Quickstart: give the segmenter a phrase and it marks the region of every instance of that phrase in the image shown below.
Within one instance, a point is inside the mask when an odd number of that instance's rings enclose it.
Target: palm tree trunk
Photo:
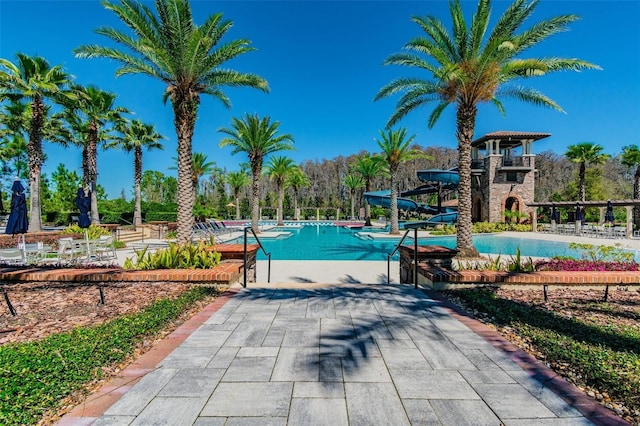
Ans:
[[[634,180],[634,187],[633,196],[635,200],[640,199],[640,165],[638,165],[635,171]],[[634,221],[636,230],[640,230],[640,207],[636,206],[633,211],[634,211]]]
[[[235,215],[236,220],[240,220],[241,219],[240,214],[239,195],[237,192],[234,197],[236,206],[235,207],[236,212]]]
[[[134,228],[136,228],[142,224],[141,209],[141,191],[142,169],[142,149],[140,146],[136,146],[134,152],[134,172],[135,192],[134,213],[133,220]]]
[[[43,161],[42,138],[42,131],[44,120],[45,109],[43,100],[41,96],[34,96],[32,103],[32,117],[29,135],[29,141],[27,146],[29,170],[30,204],[29,232],[38,232],[42,231],[41,207],[40,194],[40,185],[41,169]]]
[[[354,220],[355,216],[355,194],[356,193],[352,192],[351,197],[351,220]]]
[[[252,168],[252,211],[251,218],[252,228],[255,233],[260,233],[258,219],[259,221],[259,199],[260,179],[261,167],[258,165],[254,165]]]
[[[586,187],[585,181],[586,169],[586,165],[585,161],[580,163],[579,174],[579,181],[580,199],[583,203],[586,199]]]
[[[186,244],[191,242],[193,234],[193,209],[195,202],[195,193],[192,178],[192,140],[195,123],[195,119],[197,112],[197,104],[196,99],[190,98],[188,94],[184,94],[178,93],[172,101],[174,112],[174,123],[176,130],[178,142],[177,152],[178,154],[178,192],[177,197],[178,201],[177,216],[177,240],[178,244]]]
[[[294,220],[298,221],[299,220],[298,207],[298,193],[297,188],[294,187]]]
[[[473,244],[472,235],[471,198],[471,145],[473,138],[477,108],[473,105],[459,105],[457,112],[457,125],[456,136],[458,140],[458,148],[459,152],[458,159],[459,176],[458,197],[458,214],[456,247],[461,257],[475,257],[479,254]]]
[[[398,195],[396,186],[397,170],[394,168],[390,167],[391,195],[391,221],[390,234],[397,235],[395,234],[400,234],[399,228],[397,199]]]
[[[371,226],[370,207],[369,203],[368,203],[365,198],[365,226]],[[366,192],[370,192],[370,188],[371,184],[369,179],[367,179],[365,183],[365,190]]]
[[[284,226],[283,218],[284,216],[283,208],[284,200],[284,183],[280,183],[276,186],[278,186],[278,216],[277,225],[280,226]]]

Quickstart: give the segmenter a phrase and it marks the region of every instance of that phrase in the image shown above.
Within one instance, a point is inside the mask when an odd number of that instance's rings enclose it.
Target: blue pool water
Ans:
[[[362,230],[353,230],[338,226],[308,225],[297,228],[275,228],[274,230],[287,231],[290,235],[274,239],[262,238],[260,240],[267,252],[271,252],[272,260],[387,260],[387,254],[393,250],[400,239],[368,239],[357,236]],[[560,255],[579,257],[581,253],[570,249],[566,243],[541,240],[525,239],[488,234],[473,236],[474,245],[480,253],[506,256],[515,254],[519,247],[522,256],[543,257],[549,257]],[[433,237],[419,238],[419,245],[439,245],[451,248],[455,248],[456,236]],[[403,244],[413,245],[413,240],[408,237]],[[267,258],[260,250],[257,258],[263,260]],[[249,238],[248,243],[255,243],[254,238]]]

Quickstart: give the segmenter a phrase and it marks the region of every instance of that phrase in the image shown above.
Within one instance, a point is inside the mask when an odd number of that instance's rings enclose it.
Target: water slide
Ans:
[[[457,222],[457,209],[445,207],[439,209],[438,206],[432,206],[425,204],[420,204],[411,199],[406,197],[415,195],[430,194],[436,193],[440,194],[444,190],[455,190],[459,183],[459,178],[457,169],[445,170],[433,169],[417,171],[417,175],[420,180],[428,183],[413,190],[400,193],[398,197],[398,208],[402,210],[434,215],[427,220],[413,223],[414,225],[431,226],[442,224],[452,224]],[[390,190],[384,191],[376,191],[364,193],[365,199],[369,204],[389,208],[390,206]]]

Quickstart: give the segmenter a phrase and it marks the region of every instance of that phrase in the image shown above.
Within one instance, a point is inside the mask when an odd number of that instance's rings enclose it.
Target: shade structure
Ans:
[[[232,202],[229,203],[225,206],[231,208],[237,206]]]
[[[91,222],[89,215],[90,205],[90,198],[89,194],[85,194],[84,189],[80,187],[77,192],[76,201],[75,199],[76,207],[79,209],[80,213],[78,221],[78,225],[82,228],[87,228],[90,226]]]
[[[551,220],[555,222],[555,223],[559,223],[560,221],[560,217],[559,212],[555,206],[553,206],[552,209],[551,216]]]
[[[607,201],[606,213],[605,214],[605,222],[614,222],[613,207],[613,205],[611,201],[609,201],[611,200]]]
[[[26,198],[24,192],[25,190],[20,180],[16,179],[12,186],[12,193],[10,214],[9,215],[5,232],[7,234],[23,234],[27,232],[28,228]]]

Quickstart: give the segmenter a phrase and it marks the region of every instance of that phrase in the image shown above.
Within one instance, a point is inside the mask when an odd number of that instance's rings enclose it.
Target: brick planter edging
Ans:
[[[141,282],[159,281],[164,282],[189,282],[197,284],[207,283],[212,284],[230,284],[238,282],[242,274],[243,263],[239,261],[226,261],[211,269],[169,269],[147,270],[126,270],[114,268],[42,268],[38,267],[28,268],[0,268],[0,282],[14,282],[18,281],[31,282],[46,282],[50,281],[76,283]]]
[[[547,285],[570,286],[640,286],[640,273],[636,271],[548,271],[526,272],[486,271],[471,270],[455,271],[424,263],[418,263],[418,274],[424,279],[420,282],[436,289],[442,289],[458,285],[484,285],[488,284],[503,285]]]

